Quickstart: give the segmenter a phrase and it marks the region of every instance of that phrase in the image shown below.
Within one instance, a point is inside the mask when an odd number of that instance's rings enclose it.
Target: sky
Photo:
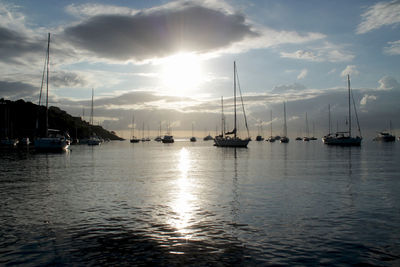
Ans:
[[[47,46],[47,35],[51,32],[49,84],[49,103],[65,110],[73,116],[80,116],[89,121],[92,87],[94,91],[94,122],[128,139],[133,125],[139,132],[144,126],[155,136],[160,125],[164,134],[168,124],[175,136],[189,136],[193,127],[199,136],[221,131],[221,96],[228,129],[233,127],[233,61],[237,65],[238,81],[252,137],[260,132],[269,137],[271,122],[274,136],[283,132],[283,102],[286,102],[288,135],[292,137],[305,135],[307,113],[310,135],[322,136],[328,132],[328,106],[330,106],[332,130],[346,130],[347,112],[347,75],[350,75],[352,92],[363,136],[370,138],[380,131],[388,129],[390,121],[395,132],[400,129],[400,1],[346,0],[329,1],[311,0],[220,1],[215,0],[193,1],[44,1],[0,0],[0,97],[13,100],[21,99],[38,103]],[[238,106],[240,134],[245,135],[242,108]]]

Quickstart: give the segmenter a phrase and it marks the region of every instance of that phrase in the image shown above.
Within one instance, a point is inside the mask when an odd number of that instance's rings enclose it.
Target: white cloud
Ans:
[[[398,0],[388,2],[379,2],[368,8],[366,12],[361,15],[362,21],[358,26],[356,32],[358,34],[363,34],[376,29],[389,25],[397,25],[400,21],[400,1]]]
[[[341,72],[341,76],[344,77],[348,75],[358,75],[359,73],[359,71],[358,71],[356,66],[354,65],[347,65],[345,69]]]
[[[384,48],[384,53],[390,55],[400,55],[400,40],[396,40],[398,41],[388,42],[388,44],[389,46]]]
[[[380,90],[384,90],[386,91],[395,89],[399,90],[400,89],[400,85],[395,78],[389,76],[385,76],[378,81],[380,85],[377,89]]]
[[[366,105],[367,103],[368,102],[377,100],[377,97],[373,95],[371,95],[365,94],[361,100],[360,103],[360,105]]]
[[[336,72],[336,68],[332,69],[332,70],[328,72],[328,74],[332,74]]]
[[[132,15],[138,12],[137,10],[125,7],[109,5],[95,4],[90,3],[88,4],[71,4],[69,5],[65,8],[66,12],[77,17],[89,17],[99,15],[111,14],[122,15]]]
[[[312,52],[311,51],[297,50],[297,51],[290,53],[286,52],[282,52],[280,53],[281,57],[285,58],[300,59],[312,61],[321,61],[321,59],[320,59]]]
[[[308,72],[308,70],[307,69],[303,69],[297,77],[297,79],[303,79],[307,76]]]
[[[344,45],[339,45],[328,42],[324,42],[321,46],[307,47],[307,51],[303,50],[298,50],[294,52],[280,52],[281,57],[286,58],[298,59],[303,60],[318,62],[345,62],[352,61],[355,57],[352,52],[346,50]]]

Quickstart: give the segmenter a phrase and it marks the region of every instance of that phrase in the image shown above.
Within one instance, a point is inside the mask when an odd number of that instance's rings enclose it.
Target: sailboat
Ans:
[[[132,116],[132,134],[131,132],[132,138],[130,139],[130,143],[137,143],[141,140],[135,136],[135,129],[134,116]]]
[[[306,135],[307,136],[303,137],[303,141],[310,141],[309,135],[309,131],[308,122],[307,111],[306,114],[306,118],[305,116],[306,120]]]
[[[247,147],[248,144],[250,140],[249,138],[245,139],[241,139],[241,138],[237,136],[237,122],[236,101],[236,81],[237,77],[236,62],[234,62],[234,129],[230,132],[224,133],[222,130],[222,135],[218,136],[214,139],[215,145],[218,147]],[[233,134],[233,137],[229,136]],[[246,126],[247,128],[247,124],[246,122]],[[242,104],[243,106],[243,101]],[[243,110],[244,112],[244,107]],[[244,115],[245,117],[245,112]],[[245,119],[246,121],[246,116]]]
[[[195,136],[194,135],[194,127],[192,122],[192,137],[190,139],[191,142],[196,142],[197,140]]]
[[[386,130],[384,131],[379,132],[377,136],[372,140],[374,141],[393,142],[396,140],[396,136],[392,134],[392,125],[390,120],[389,127],[389,131]]]
[[[355,112],[358,126],[358,129],[360,136],[352,137],[351,132],[351,94],[350,81],[350,77],[351,76],[347,75],[348,93],[348,124],[349,126],[348,131],[342,132],[336,132],[334,135],[330,133],[322,138],[323,143],[329,145],[350,146],[360,146],[362,140],[361,133],[359,125],[357,113],[356,114]],[[355,108],[355,104],[353,99],[354,110]]]
[[[163,136],[162,141],[162,143],[174,143],[174,139],[170,132],[170,128],[168,124],[167,129],[167,133]]]
[[[283,137],[280,138],[280,143],[287,143],[289,142],[289,138],[287,136],[287,131],[286,114],[286,102],[284,102],[284,122]]]
[[[262,136],[262,124],[260,120],[260,124],[258,128],[258,135],[256,137],[256,141],[263,141],[264,139]]]
[[[317,140],[317,138],[315,136],[315,124],[313,121],[313,136],[311,137],[310,138],[311,141]]]
[[[159,130],[159,134],[154,140],[154,141],[161,142],[162,141],[161,132],[161,122],[160,120]]]
[[[40,151],[63,151],[67,150],[70,144],[69,136],[67,134],[63,134],[58,130],[48,128],[48,101],[49,79],[49,68],[50,62],[49,64],[50,54],[50,33],[48,33],[48,40],[47,51],[45,59],[45,68],[42,77],[42,84],[40,93],[39,104],[40,107],[43,86],[45,74],[46,70],[46,102],[45,123],[44,136],[35,139],[34,144],[35,150]]]
[[[97,133],[93,132],[89,139],[87,143],[90,146],[96,146],[100,145],[102,141],[100,139],[96,134]],[[92,95],[91,108],[91,112],[90,123],[93,127],[94,121],[93,119],[94,115],[94,110],[93,106],[94,100],[94,90],[92,87]]]
[[[275,142],[275,138],[272,134],[272,109],[270,112],[271,123],[270,124],[270,137],[266,140],[270,142]]]

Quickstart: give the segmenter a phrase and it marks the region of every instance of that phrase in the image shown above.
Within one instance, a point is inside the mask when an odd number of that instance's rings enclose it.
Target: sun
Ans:
[[[163,64],[162,77],[162,83],[165,88],[171,93],[175,95],[181,96],[192,92],[197,89],[200,84],[202,80],[201,61],[199,56],[195,54],[189,53],[180,53],[167,58]]]

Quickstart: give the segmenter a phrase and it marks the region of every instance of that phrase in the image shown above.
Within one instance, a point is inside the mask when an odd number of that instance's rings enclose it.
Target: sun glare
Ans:
[[[163,86],[171,93],[175,95],[182,96],[189,92],[192,92],[197,89],[197,88],[201,82],[202,77],[200,60],[199,56],[193,54],[185,53],[181,53],[167,58],[163,65],[163,69],[162,78]]]

